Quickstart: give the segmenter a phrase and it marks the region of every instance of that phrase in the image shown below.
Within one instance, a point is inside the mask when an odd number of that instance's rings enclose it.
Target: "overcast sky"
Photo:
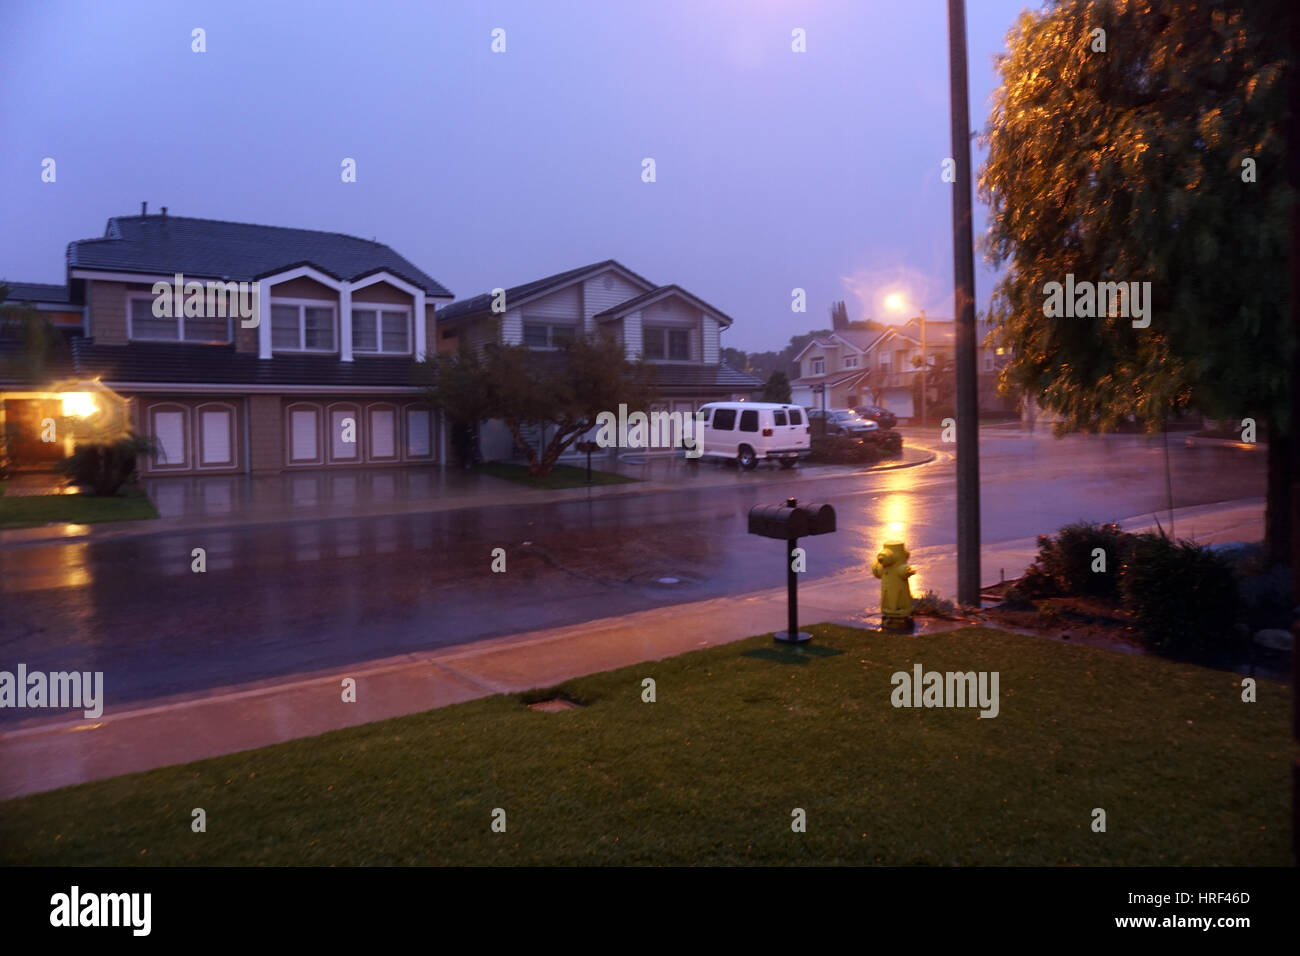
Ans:
[[[12,281],[63,282],[66,242],[101,235],[108,217],[166,205],[172,214],[336,231],[386,242],[462,298],[611,257],[659,284],[677,283],[736,319],[722,344],[748,350],[779,349],[792,334],[829,325],[829,303],[845,298],[851,318],[886,318],[879,299],[900,285],[933,316],[952,315],[951,188],[939,178],[949,145],[946,3],[939,0],[561,2],[347,2],[3,2],[0,6],[0,184],[6,227],[0,237],[0,276]],[[968,21],[972,128],[983,128],[995,79],[993,60],[1026,0],[969,0]],[[977,259],[977,301],[987,303],[993,274]],[[794,287],[807,289],[807,314],[790,311]],[[357,182],[340,181],[343,158],[356,159]],[[45,157],[56,159],[56,183],[40,181]],[[793,29],[805,30],[807,53],[791,52]],[[206,53],[190,50],[195,27],[206,30]],[[642,160],[654,158],[657,181],[642,182]],[[505,53],[491,52],[495,28],[505,30]]]

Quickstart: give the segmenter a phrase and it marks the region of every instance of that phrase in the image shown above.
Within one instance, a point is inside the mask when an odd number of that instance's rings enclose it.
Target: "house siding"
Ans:
[[[643,348],[642,325],[642,314],[639,310],[626,315],[622,321],[622,340],[629,358],[636,359],[641,357]]]
[[[112,345],[127,344],[126,304],[128,284],[104,281],[90,281],[87,295],[90,313],[91,334],[98,343]]]
[[[253,395],[248,398],[249,458],[250,471],[255,474],[262,473],[277,473],[282,469],[284,461],[284,432],[281,395]]]
[[[386,283],[381,282],[360,289],[354,290],[351,297],[354,304],[361,302],[371,303],[401,305],[409,307],[413,306],[413,296],[402,291]]]
[[[582,307],[584,326],[590,329],[592,325],[590,320],[594,315],[614,307],[649,290],[625,279],[611,269],[591,277],[583,282],[582,297]],[[608,279],[609,288],[605,288]]]
[[[306,276],[301,276],[294,279],[276,284],[271,286],[271,299],[278,298],[320,299],[338,303],[338,296],[334,290]]]
[[[720,360],[720,329],[717,321],[706,316],[702,321],[702,363],[707,364],[717,364]]]

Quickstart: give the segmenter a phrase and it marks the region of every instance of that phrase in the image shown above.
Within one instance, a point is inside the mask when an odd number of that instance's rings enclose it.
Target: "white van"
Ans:
[[[805,410],[796,405],[752,402],[719,402],[702,405],[702,457],[735,460],[742,468],[753,469],[760,460],[779,460],[783,468],[792,467],[797,460],[808,455],[810,448],[810,432]]]

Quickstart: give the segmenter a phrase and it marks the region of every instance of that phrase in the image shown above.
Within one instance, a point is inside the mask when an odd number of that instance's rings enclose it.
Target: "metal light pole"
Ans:
[[[928,359],[927,355],[926,324],[925,310],[921,308],[920,313],[921,337],[921,425],[925,425],[927,421]]]
[[[950,56],[951,146],[956,166],[956,181],[953,185],[953,237],[955,314],[957,518],[958,602],[964,606],[980,607],[980,525],[976,343],[972,219],[972,182],[969,125],[966,50],[966,24],[964,0],[948,0],[948,17]]]

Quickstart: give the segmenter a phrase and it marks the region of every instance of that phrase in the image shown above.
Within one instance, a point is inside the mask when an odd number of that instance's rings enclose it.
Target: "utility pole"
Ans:
[[[964,0],[948,0],[950,80],[951,146],[956,167],[956,181],[953,185],[953,230],[956,390],[956,428],[958,601],[962,606],[980,607],[980,524],[976,342],[972,221],[972,187],[966,49],[966,24]]]

